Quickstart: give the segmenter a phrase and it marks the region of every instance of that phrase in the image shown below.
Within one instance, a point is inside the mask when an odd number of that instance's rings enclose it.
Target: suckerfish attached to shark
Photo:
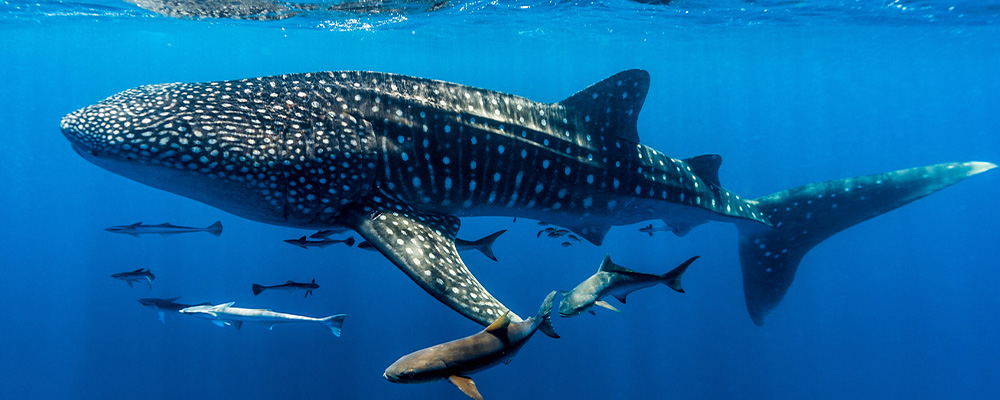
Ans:
[[[169,235],[182,233],[201,232],[206,232],[218,237],[221,235],[223,227],[220,221],[217,221],[210,226],[203,228],[198,228],[172,225],[168,223],[164,223],[156,225],[143,225],[141,222],[129,225],[116,226],[105,228],[106,231],[114,233],[127,234],[136,237],[142,234],[150,234]]]
[[[314,278],[310,283],[300,283],[289,280],[283,284],[270,286],[265,286],[257,284],[252,284],[252,290],[255,296],[256,296],[266,290],[282,290],[290,292],[293,292],[297,290],[304,290],[305,294],[304,297],[308,297],[308,295],[312,294],[312,290],[320,288],[319,287]]]
[[[155,278],[155,276],[149,269],[142,268],[129,272],[116,273],[111,275],[112,278],[121,280],[126,282],[130,288],[133,287],[133,282],[138,282],[145,281],[149,284],[149,289],[152,290],[151,283]]]
[[[653,286],[661,283],[678,292],[684,293],[681,283],[681,277],[691,263],[697,260],[698,256],[690,258],[672,270],[662,275],[655,275],[636,272],[616,264],[606,254],[599,268],[598,272],[582,282],[569,292],[564,292],[559,307],[559,314],[563,317],[571,317],[585,311],[594,314],[592,307],[596,305],[618,312],[620,311],[602,299],[610,295],[624,304],[626,300],[626,296],[634,291]]]
[[[195,199],[243,217],[272,224],[307,229],[349,228],[355,230],[427,292],[470,319],[486,326],[510,311],[478,282],[459,257],[454,241],[463,216],[496,216],[533,218],[566,228],[597,246],[611,227],[660,218],[680,236],[708,220],[734,223],[738,228],[745,297],[750,314],[757,325],[779,303],[790,286],[799,262],[807,251],[834,233],[997,166],[984,162],[949,163],[810,184],[750,200],[723,189],[717,175],[722,158],[712,154],[677,160],[639,143],[636,122],[650,83],[648,72],[629,69],[555,103],[541,103],[513,95],[435,80],[383,73],[350,71],[295,74],[203,83],[177,83],[140,86],[64,116],[60,128],[80,155],[101,167],[149,185]]]
[[[268,309],[250,309],[233,307],[234,302],[216,305],[201,305],[188,307],[180,310],[179,313],[192,315],[209,320],[220,327],[230,325],[239,330],[244,322],[249,322],[267,325],[270,331],[276,323],[311,322],[320,324],[326,327],[336,336],[341,336],[341,330],[346,314],[339,314],[321,318],[315,318],[292,314],[275,312]]]
[[[175,303],[181,297],[175,297],[173,298],[166,299],[158,298],[142,298],[138,300],[138,302],[157,311],[160,322],[165,324],[165,312],[175,312],[179,313],[181,309],[196,306],[212,305],[210,303],[188,304]]]
[[[492,246],[498,237],[508,230],[501,230],[480,239],[472,241],[464,240],[456,237],[454,241],[457,251],[477,250],[493,261],[498,261],[493,251]],[[374,251],[379,251],[369,242],[366,241],[359,243],[358,248]]]
[[[512,323],[509,318],[509,313],[502,316],[483,331],[470,336],[420,350],[402,357],[387,368],[383,376],[392,383],[422,383],[448,379],[472,399],[483,400],[474,383],[468,375],[493,367],[501,363],[509,363],[517,353],[538,329],[551,338],[559,338],[552,325],[550,316],[555,292],[551,292],[545,299],[536,315],[522,322]]]

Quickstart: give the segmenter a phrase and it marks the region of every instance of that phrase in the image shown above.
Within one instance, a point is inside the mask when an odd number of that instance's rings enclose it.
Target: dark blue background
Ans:
[[[653,83],[638,124],[642,142],[675,157],[721,153],[723,186],[750,198],[806,183],[948,161],[1000,161],[1000,29],[983,13],[941,21],[879,8],[875,14],[830,18],[804,13],[779,23],[730,9],[700,11],[698,18],[676,18],[685,4],[648,8],[612,2],[619,12],[584,4],[516,11],[511,23],[495,22],[516,8],[412,15],[367,29],[331,29],[322,23],[244,23],[172,20],[133,10],[122,16],[68,12],[21,14],[7,3],[0,39],[0,398],[242,398],[465,398],[448,383],[400,386],[383,380],[383,369],[403,354],[482,329],[429,297],[379,254],[336,246],[306,251],[280,242],[307,232],[251,222],[103,171],[75,155],[57,128],[62,115],[124,89],[150,83],[221,80],[282,73],[347,69],[377,70],[441,79],[518,94],[540,101],[557,101],[621,69],[649,69]],[[1000,173],[994,171],[845,231],[814,249],[804,260],[788,296],[762,328],[752,324],[744,309],[734,227],[712,222],[681,238],[663,234],[650,238],[632,226],[615,228],[601,248],[586,244],[563,249],[556,240],[535,239],[535,221],[485,218],[465,220],[460,236],[474,239],[502,228],[511,230],[496,242],[497,264],[474,252],[463,257],[491,292],[522,315],[532,314],[548,290],[570,288],[594,272],[605,253],[634,270],[661,273],[694,254],[703,256],[684,277],[685,295],[660,287],[633,294],[622,312],[555,320],[561,341],[538,335],[512,363],[474,376],[485,398],[605,399],[610,398],[1000,398],[1000,305],[998,260]],[[238,331],[179,315],[169,315],[164,326],[136,298],[178,296],[189,302],[227,303],[314,316],[348,313],[342,338],[315,326],[285,325],[270,331],[251,325]],[[221,239],[204,234],[135,238],[101,231],[106,226],[139,222],[204,226],[220,218],[226,227]],[[314,279],[323,286],[307,299],[278,292],[252,297],[249,284]],[[158,275],[151,292],[141,284],[131,289],[108,275],[142,267]]]

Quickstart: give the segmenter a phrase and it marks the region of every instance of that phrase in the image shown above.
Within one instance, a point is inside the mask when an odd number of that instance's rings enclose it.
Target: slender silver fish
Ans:
[[[290,292],[298,290],[305,290],[305,297],[313,293],[311,291],[320,287],[313,278],[311,283],[300,283],[289,280],[284,283],[279,285],[267,286],[256,284],[252,284],[252,290],[255,296],[257,296],[265,290],[282,290]]]
[[[114,233],[127,234],[136,237],[142,234],[154,234],[167,235],[183,233],[200,232],[207,232],[217,237],[221,235],[223,227],[220,221],[217,221],[210,226],[203,228],[176,226],[168,223],[164,223],[156,225],[143,225],[142,222],[136,223],[130,225],[114,226],[105,229],[106,231]]]
[[[426,348],[404,356],[388,367],[384,373],[384,378],[394,383],[422,383],[448,379],[472,399],[483,400],[469,375],[492,367],[502,363],[509,363],[517,353],[538,329],[551,338],[559,338],[552,326],[550,316],[555,292],[553,291],[545,299],[537,314],[533,317],[513,324],[510,319],[510,313],[506,313],[482,331],[471,336]]]
[[[268,309],[250,309],[233,307],[234,301],[225,304],[215,305],[205,305],[188,307],[180,310],[179,313],[194,315],[209,320],[220,327],[230,325],[239,330],[244,322],[252,322],[267,325],[269,330],[276,324],[280,323],[303,322],[309,322],[318,323],[328,328],[336,336],[340,336],[343,322],[347,314],[339,314],[321,318],[315,318],[299,315],[275,312]]]
[[[508,230],[501,230],[480,239],[472,241],[464,240],[456,237],[454,240],[457,251],[477,250],[484,254],[487,257],[494,261],[498,261],[493,251],[492,246],[497,238]],[[379,251],[369,242],[363,241],[358,244],[357,248],[373,251]]]
[[[618,312],[619,310],[602,299],[610,294],[624,304],[627,295],[635,291],[662,283],[678,292],[684,293],[681,283],[681,277],[691,263],[697,260],[698,256],[690,258],[672,270],[662,275],[655,275],[636,272],[616,264],[606,254],[597,273],[585,280],[569,292],[563,292],[563,298],[560,303],[559,314],[563,317],[571,317],[585,311],[594,314],[592,307],[596,305]]]
[[[290,239],[284,240],[284,242],[297,246],[304,249],[308,249],[310,247],[315,247],[324,248],[330,245],[341,243],[343,243],[349,247],[354,246],[355,240],[353,236],[343,240],[325,239],[309,240],[307,236],[303,236],[298,239]]]

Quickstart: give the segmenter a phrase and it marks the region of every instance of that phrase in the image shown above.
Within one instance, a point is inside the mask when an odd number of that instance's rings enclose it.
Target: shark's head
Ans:
[[[177,310],[183,314],[187,314],[209,318],[210,317],[214,317],[221,306],[205,305],[196,305]]]
[[[596,297],[588,293],[583,293],[577,290],[575,290],[568,292],[563,292],[563,298],[560,302],[558,311],[560,316],[565,318],[575,316],[590,309],[593,305]]]
[[[393,383],[422,383],[436,381],[448,378],[454,371],[449,372],[448,365],[443,362],[438,352],[444,350],[437,347],[431,347],[404,356],[388,367],[382,376],[387,380]]]
[[[77,152],[86,159],[108,170],[145,184],[185,196],[250,219],[287,226],[327,226],[343,207],[369,190],[374,177],[370,151],[364,121],[332,112],[334,106],[314,87],[308,91],[276,77],[227,82],[147,85],[128,90],[66,115],[61,122],[62,131]]]

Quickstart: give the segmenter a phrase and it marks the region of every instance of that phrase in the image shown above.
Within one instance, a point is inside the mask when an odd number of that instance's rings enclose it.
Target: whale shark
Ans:
[[[64,116],[60,128],[76,152],[94,164],[133,180],[190,198],[257,222],[307,229],[352,228],[433,297],[484,327],[511,311],[485,289],[464,264],[454,245],[461,217],[494,216],[531,218],[565,228],[599,246],[611,227],[661,219],[679,236],[710,220],[736,225],[746,307],[758,326],[783,298],[805,253],[833,234],[997,166],[987,162],[953,162],[810,184],[755,198],[746,198],[723,188],[718,175],[722,157],[712,154],[676,159],[640,143],[636,123],[650,84],[647,71],[627,69],[555,103],[538,102],[510,94],[436,80],[378,72],[352,71],[303,73],[214,82],[153,84],[129,89]]]

